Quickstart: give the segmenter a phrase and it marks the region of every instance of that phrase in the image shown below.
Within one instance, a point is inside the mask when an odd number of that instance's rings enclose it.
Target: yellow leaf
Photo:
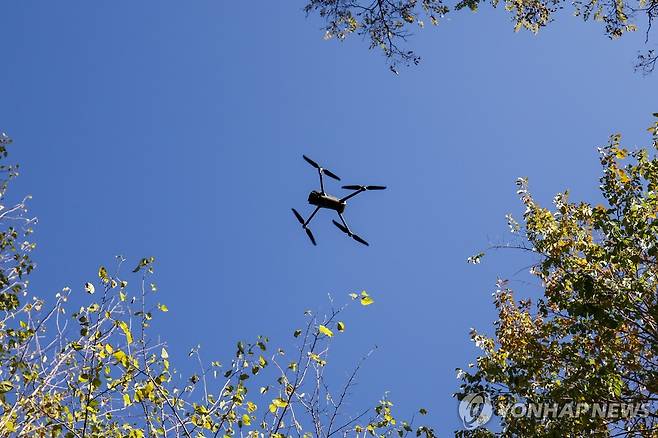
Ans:
[[[95,288],[94,285],[88,282],[86,284],[85,282],[84,288],[87,293],[92,294],[95,292]]]
[[[339,332],[344,332],[345,328],[345,324],[341,321],[340,320],[337,324],[337,328]]]
[[[277,398],[272,400],[272,405],[273,405],[278,408],[285,408],[288,404],[288,402],[280,398]]]
[[[125,393],[123,396],[124,407],[130,406],[131,404],[131,400],[129,394]]]
[[[374,301],[365,290],[361,292],[361,297],[360,301],[363,306],[367,306],[372,304],[375,302]]]
[[[133,340],[132,335],[128,326],[125,321],[119,321],[118,325],[122,330],[123,331],[125,336],[126,336],[126,340],[128,344],[131,344]]]
[[[104,282],[106,282],[109,280],[107,271],[105,267],[104,266],[100,266],[98,273],[99,278]]]
[[[333,337],[334,334],[333,333],[330,329],[323,325],[319,325],[319,332],[329,337]]]

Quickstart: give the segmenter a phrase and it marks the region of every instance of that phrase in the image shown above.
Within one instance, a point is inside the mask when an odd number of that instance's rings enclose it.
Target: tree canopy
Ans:
[[[518,192],[525,207],[522,225],[512,221],[512,230],[522,241],[516,246],[539,256],[539,262],[530,270],[543,287],[543,296],[534,303],[529,299],[518,299],[506,281],[499,281],[494,300],[498,313],[493,337],[473,330],[471,338],[482,351],[473,369],[458,370],[463,383],[459,397],[475,392],[486,392],[498,413],[505,436],[631,436],[654,437],[658,434],[658,222],[658,120],[648,129],[652,136],[652,146],[631,151],[622,146],[620,134],[613,135],[607,145],[599,149],[603,174],[600,187],[605,203],[597,205],[569,201],[568,191],[555,195],[553,209],[540,206],[531,195],[525,178],[518,181]],[[601,417],[587,415],[559,418],[529,418],[512,415],[509,407],[524,402],[554,405],[571,401],[587,405],[615,402],[644,405],[648,415],[636,416],[613,415]],[[458,436],[489,436],[493,434],[482,429],[460,432]]]
[[[397,65],[419,64],[420,56],[413,50],[408,48],[406,42],[416,29],[422,28],[427,24],[438,25],[447,13],[464,9],[475,11],[485,2],[481,0],[460,0],[450,4],[440,0],[401,0],[397,1],[383,0],[309,0],[304,9],[308,13],[318,13],[325,21],[325,39],[335,38],[341,40],[352,34],[364,35],[370,41],[370,48],[379,48],[387,58],[393,71],[397,71]],[[638,21],[644,20],[648,40],[652,22],[658,13],[658,2],[654,0],[578,0],[570,3],[560,0],[504,0],[504,7],[511,15],[514,31],[525,29],[535,33],[552,22],[559,11],[566,8],[571,8],[573,13],[587,21],[592,20],[602,23],[605,34],[610,38],[617,38],[630,31],[638,31]],[[648,50],[638,56],[636,68],[648,73],[654,69],[658,57],[654,50]],[[493,7],[499,6],[500,0],[490,0],[489,4]]]

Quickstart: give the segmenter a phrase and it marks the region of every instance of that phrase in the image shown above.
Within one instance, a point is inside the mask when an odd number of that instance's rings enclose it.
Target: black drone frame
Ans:
[[[340,178],[329,170],[322,167],[314,161],[303,154],[303,158],[312,166],[317,169],[320,181],[320,191],[312,191],[309,195],[308,202],[316,207],[306,221],[293,207],[292,211],[313,244],[316,245],[316,241],[308,225],[320,209],[324,208],[336,211],[341,223],[331,220],[337,228],[358,242],[368,246],[368,242],[352,232],[345,220],[343,213],[347,205],[347,200],[365,191],[374,190],[385,190],[386,186],[367,185],[369,186],[355,185],[350,185],[342,186],[343,189],[354,190],[347,196],[340,198],[335,197],[326,193],[324,187],[323,174],[340,182]]]

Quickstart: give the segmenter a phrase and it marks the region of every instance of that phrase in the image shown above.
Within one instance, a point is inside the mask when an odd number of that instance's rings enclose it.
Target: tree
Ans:
[[[119,256],[112,272],[101,265],[94,281],[73,289],[65,288],[55,296],[54,303],[29,295],[27,276],[34,267],[29,255],[34,245],[28,241],[34,221],[27,216],[27,204],[23,201],[10,208],[0,208],[0,397],[0,436],[11,436],[84,438],[89,437],[229,437],[233,436],[272,437],[391,436],[405,436],[411,432],[430,438],[435,436],[431,428],[398,419],[392,403],[386,395],[372,408],[354,412],[345,409],[362,364],[370,353],[357,363],[346,381],[337,386],[325,378],[328,352],[332,341],[347,331],[345,322],[339,319],[345,307],[333,308],[325,316],[307,312],[305,326],[292,332],[291,354],[270,347],[268,338],[261,336],[251,342],[238,341],[229,363],[202,362],[199,347],[192,348],[190,355],[198,361],[198,370],[184,379],[171,362],[166,343],[154,341],[150,326],[157,313],[170,311],[167,306],[152,300],[157,288],[151,279],[154,272],[154,258],[141,259],[133,271],[138,280],[129,284],[122,272],[125,259]],[[15,167],[0,166],[6,177],[0,184],[0,195],[4,202],[9,181],[18,174]],[[365,308],[375,301],[365,292],[351,295],[354,302]],[[3,134],[0,138],[0,156],[6,157],[9,138]],[[74,293],[76,302],[86,301],[83,306],[72,309],[71,298]]]
[[[448,5],[441,0],[348,0],[309,0],[304,9],[307,14],[314,12],[319,14],[325,21],[325,39],[336,38],[341,40],[354,33],[366,36],[370,42],[370,48],[380,48],[388,60],[392,71],[397,72],[397,65],[419,64],[420,57],[411,50],[405,48],[405,42],[417,27],[423,28],[426,21],[436,26],[444,16],[454,10],[469,9],[476,12],[483,0],[460,0],[454,4]],[[580,16],[586,21],[592,19],[603,24],[605,34],[610,38],[620,38],[625,32],[637,30],[638,15],[647,19],[646,34],[648,40],[653,20],[658,14],[658,0],[577,0],[568,4],[572,8],[575,15]],[[556,13],[567,6],[564,0],[504,0],[505,9],[511,13],[515,32],[523,28],[535,33],[552,21]],[[637,57],[636,70],[651,72],[655,67],[658,55],[654,50],[649,50]],[[490,5],[496,8],[499,4],[499,0],[491,0]]]
[[[603,172],[600,189],[607,205],[569,202],[567,191],[554,197],[554,209],[542,208],[529,193],[525,178],[518,181],[519,193],[525,208],[522,227],[512,220],[512,228],[522,241],[517,246],[538,256],[539,260],[530,272],[540,280],[543,295],[534,305],[530,299],[517,300],[505,281],[499,281],[494,300],[498,313],[492,338],[473,330],[471,337],[482,352],[472,370],[458,370],[463,383],[458,399],[470,393],[486,393],[500,418],[504,436],[658,436],[658,208],[658,120],[648,129],[652,136],[652,147],[630,152],[621,146],[621,135],[613,134],[608,145],[599,149]],[[565,415],[557,419],[544,415],[528,418],[509,408],[518,403],[563,407],[574,403],[582,405],[582,415]],[[618,408],[604,416],[589,414],[596,403],[643,406],[642,415],[626,415]],[[458,436],[492,436],[483,429],[459,431]]]

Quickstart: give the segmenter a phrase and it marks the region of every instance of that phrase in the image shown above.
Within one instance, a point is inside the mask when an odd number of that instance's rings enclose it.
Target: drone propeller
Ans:
[[[302,226],[308,236],[313,244],[313,245],[317,245],[314,237],[311,231],[306,225],[306,223],[301,215],[293,208],[292,209],[292,210],[295,216]]]
[[[312,166],[320,171],[325,175],[337,180],[340,181],[340,178],[332,172],[324,168],[323,168],[317,163],[315,161],[304,155],[303,156],[304,160],[306,161]]]
[[[367,246],[369,246],[369,243],[364,240],[360,237],[358,235],[352,234],[352,236],[351,237],[358,242],[363,244]]]
[[[339,228],[339,229],[358,242],[363,244],[367,246],[369,246],[368,242],[367,242],[363,239],[357,235],[348,230],[345,226],[339,223],[334,220],[332,220],[335,226]]]
[[[368,185],[369,186],[355,185],[345,185],[347,186],[342,186],[343,189],[354,190],[361,190],[365,191],[370,190],[382,190],[386,189],[386,186]]]
[[[340,230],[349,235],[350,233],[350,231],[345,227],[341,224],[334,220],[332,220],[332,221],[336,227],[338,227]]]
[[[340,178],[336,175],[330,171],[326,169],[322,168],[321,170],[325,175],[330,177],[336,180],[340,181]]]
[[[310,229],[305,227],[304,230],[305,228],[306,233],[310,239],[313,245],[317,245],[316,242],[316,241]]]
[[[304,155],[303,154],[303,159],[307,161],[310,165],[318,169],[321,167],[316,163],[316,162]]]
[[[298,221],[303,225],[305,224],[303,217],[293,208],[292,210]]]

